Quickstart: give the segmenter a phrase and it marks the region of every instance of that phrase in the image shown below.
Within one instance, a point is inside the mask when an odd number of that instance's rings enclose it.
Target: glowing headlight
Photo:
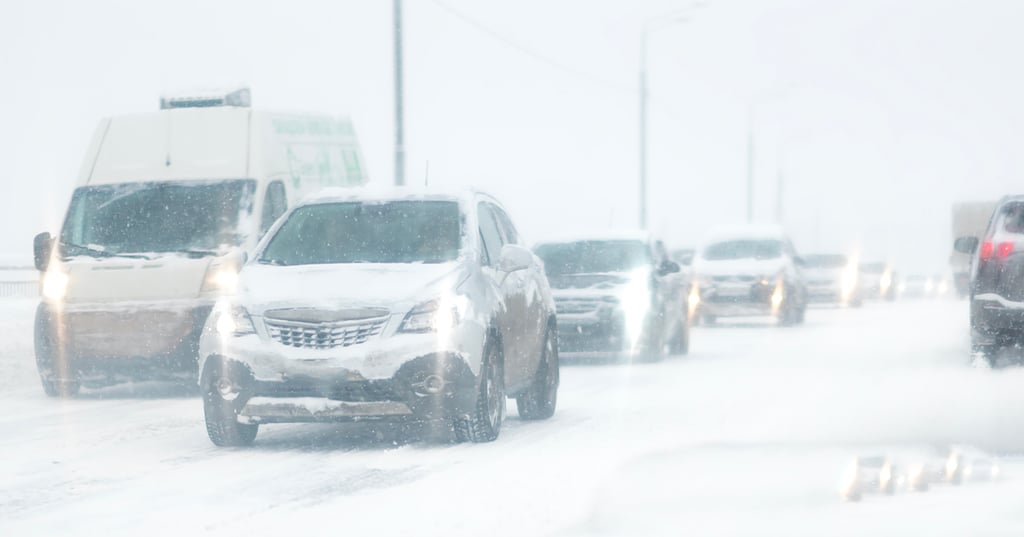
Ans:
[[[642,333],[645,319],[649,310],[651,298],[649,284],[650,273],[645,270],[639,270],[631,274],[629,281],[621,290],[619,298],[625,318],[626,334],[630,341],[631,348],[635,349]]]
[[[883,273],[879,280],[879,284],[880,292],[884,294],[888,290],[892,284],[892,277],[891,272],[885,271],[887,272]]]
[[[845,300],[849,299],[850,297],[856,289],[858,282],[858,271],[856,265],[850,265],[843,272],[841,282],[841,286],[842,298]]]
[[[236,306],[234,307],[222,307],[215,310],[217,317],[215,321],[215,327],[218,333],[222,336],[243,336],[255,333],[255,328],[251,319],[247,311],[243,307]]]
[[[69,276],[65,273],[59,270],[50,269],[44,274],[42,284],[42,294],[46,299],[55,300],[62,300],[66,294],[69,281]]]
[[[839,490],[841,494],[846,495],[853,493],[856,489],[858,484],[858,478],[859,472],[858,463],[855,459],[849,465],[843,473],[840,484]]]
[[[430,332],[447,333],[461,322],[462,311],[465,303],[464,297],[454,298],[455,299],[443,298],[431,300],[418,305],[408,312],[398,330],[404,332],[419,333]]]
[[[231,295],[235,293],[237,289],[239,281],[239,272],[241,268],[231,257],[218,259],[212,262],[209,266],[206,272],[201,289],[201,294]]]

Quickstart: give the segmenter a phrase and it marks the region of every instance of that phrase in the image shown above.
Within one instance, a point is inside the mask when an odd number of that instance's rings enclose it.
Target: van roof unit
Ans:
[[[170,96],[161,96],[159,109],[196,108],[230,106],[237,107],[251,107],[251,91],[247,86],[232,91],[224,92],[208,92],[185,94]]]

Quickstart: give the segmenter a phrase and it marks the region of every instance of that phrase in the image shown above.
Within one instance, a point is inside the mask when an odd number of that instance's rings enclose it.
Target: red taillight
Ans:
[[[979,254],[980,258],[984,260],[991,259],[994,254],[1003,259],[1007,258],[1014,250],[1014,243],[1010,242],[1002,242],[997,245],[990,241],[982,243]]]

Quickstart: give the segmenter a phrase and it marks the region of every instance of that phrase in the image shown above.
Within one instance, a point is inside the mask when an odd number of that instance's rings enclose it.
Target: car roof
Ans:
[[[747,225],[724,226],[716,228],[707,235],[702,243],[707,244],[718,242],[733,240],[763,240],[767,239],[780,240],[789,240],[784,230],[781,226],[770,224],[761,225],[759,224],[749,224]]]
[[[305,205],[344,202],[382,202],[420,200],[443,201],[455,201],[465,206],[470,206],[481,198],[500,206],[501,204],[491,196],[479,191],[470,189],[435,187],[411,187],[332,187],[324,189],[304,198],[298,205]]]
[[[564,234],[548,235],[543,240],[536,241],[535,246],[547,244],[557,244],[590,241],[634,241],[647,242],[651,241],[651,234],[645,230],[633,229],[617,229],[600,232],[592,232],[572,234]]]

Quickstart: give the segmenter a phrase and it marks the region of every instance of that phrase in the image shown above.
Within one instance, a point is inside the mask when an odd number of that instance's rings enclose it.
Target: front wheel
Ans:
[[[505,411],[504,375],[501,365],[500,352],[494,342],[487,343],[483,362],[481,366],[481,377],[478,389],[476,405],[471,415],[467,417],[459,419],[455,425],[456,439],[460,442],[470,441],[476,443],[490,442],[498,438]]]
[[[554,414],[557,403],[557,396],[560,379],[559,365],[557,349],[557,332],[549,330],[542,349],[541,361],[533,381],[528,389],[516,398],[518,411],[521,418],[527,420],[537,420],[550,418]]]
[[[688,355],[690,334],[689,323],[684,319],[678,323],[671,340],[669,346],[670,353],[674,355]]]
[[[240,367],[234,364],[230,364],[222,368],[213,368],[203,388],[204,412],[207,432],[210,439],[215,445],[223,447],[238,446],[246,446],[253,443],[258,432],[259,424],[244,424],[238,422],[238,413],[247,398],[244,394],[245,380],[247,376],[240,371]]]
[[[78,376],[69,362],[66,349],[59,341],[55,341],[52,325],[53,320],[47,311],[45,306],[40,304],[37,309],[34,330],[34,350],[37,369],[44,392],[47,396],[65,398],[72,397],[80,391],[80,382]]]

